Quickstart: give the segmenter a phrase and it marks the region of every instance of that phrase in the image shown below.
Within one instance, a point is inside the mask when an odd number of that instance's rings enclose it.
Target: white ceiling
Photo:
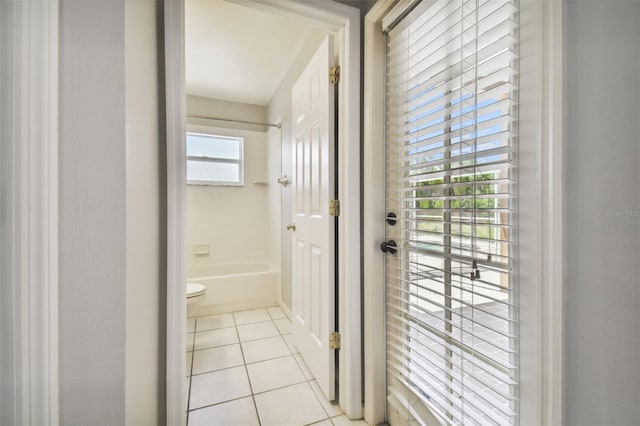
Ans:
[[[311,32],[309,25],[294,19],[282,17],[259,11],[229,1],[217,0],[187,0],[186,5],[186,94],[266,106]]]

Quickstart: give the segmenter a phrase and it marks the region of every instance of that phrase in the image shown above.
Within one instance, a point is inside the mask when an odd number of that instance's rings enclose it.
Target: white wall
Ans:
[[[164,145],[159,134],[157,30],[157,4],[153,1],[124,2],[117,0],[82,2],[62,0],[60,17],[60,382],[60,420],[65,425],[161,424],[164,417],[164,318],[165,307],[163,194],[164,170]]]
[[[569,1],[565,3],[566,101],[567,126],[566,183],[566,424],[579,426],[600,425],[637,425],[640,417],[640,115],[640,1]]]
[[[126,134],[127,212],[126,320],[126,422],[130,425],[156,425],[164,423],[164,411],[165,325],[162,313],[165,309],[166,258],[164,234],[166,225],[164,220],[165,200],[162,190],[164,155],[165,146],[160,137],[158,98],[159,68],[164,65],[158,62],[157,16],[159,4],[152,0],[126,2],[125,9]]]
[[[281,154],[281,137],[282,133],[281,129],[271,127],[267,132],[267,176],[268,182],[267,193],[267,237],[270,242],[270,249],[268,255],[268,261],[279,270],[281,269],[282,255],[282,236],[281,229],[285,226],[281,223],[282,209],[282,197],[283,187],[277,183],[278,178],[284,175],[282,171]],[[282,287],[280,282],[279,289],[278,300],[281,300]],[[280,280],[282,280],[282,274],[280,274]]]
[[[270,255],[275,246],[269,237],[269,217],[268,184],[254,183],[254,181],[266,181],[268,177],[268,143],[266,133],[246,130],[217,128],[194,125],[188,125],[189,130],[203,133],[208,132],[219,135],[240,137],[244,138],[244,187],[189,185],[187,189],[187,235],[186,240],[187,258],[186,267],[205,264],[247,262],[271,262]],[[202,256],[193,255],[193,245],[209,244],[209,254]]]
[[[315,52],[322,41],[326,36],[326,32],[314,29],[299,55],[292,64],[289,70],[270,101],[267,108],[267,115],[269,122],[280,122],[282,126],[281,160],[282,164],[282,175],[292,176],[292,139],[291,110],[291,89],[304,68]],[[282,241],[281,254],[281,300],[286,306],[291,307],[291,271],[292,237],[291,232],[284,229],[285,225],[293,222],[292,216],[293,212],[292,201],[292,185],[281,189],[282,205],[279,234]],[[278,135],[274,132],[270,132],[270,145],[275,146]]]
[[[125,38],[125,5],[123,0],[80,2],[73,0],[62,0],[60,11],[60,182],[60,231],[59,235],[60,259],[59,282],[60,342],[60,423],[66,425],[125,425],[126,256],[127,250],[126,219]]]
[[[188,115],[194,115],[227,119],[248,121],[260,123],[266,122],[266,108],[263,106],[222,100],[190,95],[188,95],[186,107]],[[263,131],[268,129],[264,126],[247,125],[223,121],[188,118],[188,123],[193,124],[199,124],[224,128],[236,129],[237,128],[248,130]]]

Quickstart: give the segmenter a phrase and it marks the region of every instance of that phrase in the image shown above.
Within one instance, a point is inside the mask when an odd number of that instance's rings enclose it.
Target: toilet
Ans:
[[[187,283],[187,289],[186,287],[187,297],[187,304],[191,304],[204,298],[206,290],[205,286],[203,284],[195,283]]]

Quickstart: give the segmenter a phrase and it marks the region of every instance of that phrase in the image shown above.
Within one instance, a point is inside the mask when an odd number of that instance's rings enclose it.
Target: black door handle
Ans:
[[[380,246],[381,251],[385,253],[390,252],[388,253],[395,254],[397,251],[397,245],[395,241],[394,240],[390,240],[381,243]]]

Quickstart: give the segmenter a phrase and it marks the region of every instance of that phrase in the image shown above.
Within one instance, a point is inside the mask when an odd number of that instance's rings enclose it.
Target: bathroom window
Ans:
[[[244,142],[243,138],[220,136],[188,132],[186,137],[187,169],[187,184],[202,185],[235,186],[243,186],[243,148]]]

